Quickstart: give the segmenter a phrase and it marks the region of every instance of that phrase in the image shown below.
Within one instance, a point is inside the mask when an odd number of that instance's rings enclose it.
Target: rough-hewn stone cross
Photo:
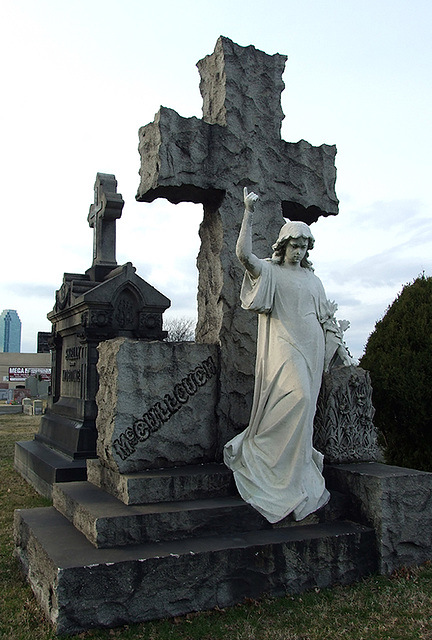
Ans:
[[[88,218],[89,226],[94,229],[93,240],[93,260],[91,269],[87,273],[96,281],[102,280],[108,272],[112,270],[117,264],[116,259],[116,220],[121,217],[124,204],[121,194],[117,194],[117,182],[114,175],[110,174],[97,173],[94,189],[95,196],[94,203],[90,207]]]
[[[338,202],[334,189],[336,173],[334,163],[336,147],[325,145],[316,148],[304,141],[289,143],[281,139],[280,130],[283,117],[280,98],[284,86],[282,76],[287,56],[268,55],[252,46],[241,47],[224,37],[219,37],[213,53],[197,63],[201,78],[200,89],[203,100],[203,119],[181,117],[173,110],[161,107],[153,122],[140,129],[141,181],[136,199],[147,203],[163,196],[173,203],[188,201],[204,204],[204,217],[200,229],[201,245],[198,261],[199,276],[197,341],[221,344],[220,402],[217,409],[222,443],[247,424],[252,396],[256,330],[250,313],[240,309],[239,298],[242,270],[235,256],[235,246],[243,213],[243,187],[248,186],[260,195],[254,222],[254,250],[261,257],[268,256],[285,217],[310,223],[322,215],[338,214]]]

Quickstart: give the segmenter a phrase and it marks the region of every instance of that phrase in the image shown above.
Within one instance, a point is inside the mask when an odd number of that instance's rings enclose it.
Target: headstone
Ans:
[[[98,357],[97,347],[100,342],[118,336],[123,336],[144,340],[162,340],[166,334],[162,329],[162,314],[170,304],[168,299],[137,275],[131,262],[118,267],[115,258],[115,222],[121,215],[124,203],[121,194],[117,193],[117,183],[114,175],[97,173],[95,185],[95,202],[91,205],[88,220],[94,233],[93,265],[83,274],[65,273],[62,286],[56,293],[56,303],[48,318],[52,324],[51,346],[52,354],[52,379],[47,408],[34,441],[17,443],[15,465],[19,472],[42,493],[49,496],[54,482],[86,478],[86,458],[96,457],[96,422],[97,408],[95,399],[98,387],[97,361]]]
[[[218,351],[215,346],[183,343],[147,343],[118,338],[100,344],[98,368],[100,381],[100,390],[97,397],[99,410],[97,422],[98,435],[97,450],[99,460],[102,464],[119,473],[130,473],[157,468],[191,464],[198,464],[214,461],[216,444],[216,420],[215,411],[218,388]]]
[[[36,377],[37,376],[29,376],[25,381],[26,388],[29,389],[30,393],[32,397],[37,397],[38,395],[38,381]]]
[[[283,216],[310,224],[319,217],[338,214],[338,201],[334,189],[336,174],[334,162],[336,147],[327,145],[315,147],[304,141],[289,143],[281,139],[280,130],[283,117],[279,96],[284,87],[282,79],[286,55],[268,55],[252,46],[241,47],[225,37],[219,37],[213,53],[197,63],[201,78],[200,89],[203,100],[203,119],[181,117],[173,110],[161,106],[153,122],[140,129],[141,180],[137,195],[137,201],[149,202],[163,196],[173,203],[188,201],[203,204],[204,216],[200,229],[201,245],[197,263],[199,272],[197,342],[221,345],[220,399],[218,405],[220,450],[229,439],[247,425],[252,401],[256,336],[256,321],[238,303],[243,270],[235,255],[235,246],[243,214],[243,187],[248,186],[260,195],[260,213],[254,224],[254,249],[260,257],[267,257],[283,223]]]
[[[26,388],[30,390],[31,397],[36,398],[42,397],[47,398],[49,390],[51,383],[49,380],[42,379],[38,376],[33,375],[25,379]]]
[[[42,400],[38,399],[37,399],[33,401],[33,415],[42,415],[43,413],[43,404]]]
[[[31,395],[29,390],[25,388],[20,388],[16,387],[18,388],[13,389],[13,402],[17,403],[18,404],[22,404],[23,400],[25,399],[29,399]]]
[[[22,405],[22,410],[25,415],[33,415],[33,404],[31,398],[23,398],[21,403]]]

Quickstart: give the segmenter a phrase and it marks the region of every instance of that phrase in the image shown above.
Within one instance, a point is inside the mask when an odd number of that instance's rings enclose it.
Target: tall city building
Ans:
[[[12,352],[19,353],[21,346],[21,323],[17,311],[9,309],[5,309],[0,315],[0,352]]]

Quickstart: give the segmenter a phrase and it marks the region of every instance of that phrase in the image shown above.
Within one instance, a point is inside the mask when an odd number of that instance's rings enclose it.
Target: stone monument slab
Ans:
[[[32,401],[30,397],[26,397],[28,398],[23,398],[22,403],[22,410],[23,414],[28,415],[33,415],[33,405]]]
[[[47,398],[51,384],[49,380],[41,380],[36,376],[33,375],[27,378],[25,382],[26,388],[30,390],[31,396],[35,398]]]
[[[120,474],[103,464],[97,459],[89,459],[87,463],[88,481],[109,493],[125,504],[149,504],[201,499],[215,497],[225,497],[234,494],[232,473],[225,465],[213,463],[154,469],[128,474],[124,473]]]
[[[33,414],[36,415],[42,415],[43,413],[43,404],[42,400],[38,399],[37,399],[33,401]]]
[[[348,584],[376,571],[373,531],[361,525],[337,522],[321,525],[253,531],[224,535],[201,537],[103,549],[97,549],[54,508],[18,510],[15,523],[16,552],[26,576],[37,592],[38,601],[58,634],[74,634],[99,627],[112,627],[235,605],[247,598],[258,598],[264,595],[282,596],[314,588],[322,588],[335,584]]]
[[[62,286],[57,292],[54,310],[47,315],[52,324],[51,344],[52,358],[52,373],[51,392],[48,398],[47,409],[41,420],[40,428],[33,442],[21,442],[16,445],[15,468],[43,494],[50,497],[54,482],[86,479],[86,458],[96,457],[96,424],[97,407],[95,399],[99,383],[96,366],[98,358],[97,345],[103,341],[119,335],[144,340],[162,340],[166,335],[162,328],[162,314],[171,303],[168,299],[136,274],[136,270],[131,263],[118,266],[115,257],[115,225],[122,212],[124,202],[117,190],[117,182],[114,175],[97,173],[95,185],[95,202],[91,205],[88,220],[94,231],[93,264],[84,274],[65,273]]]
[[[99,461],[105,466],[123,474],[143,471],[149,469],[214,461],[217,441],[216,415],[215,411],[218,387],[219,355],[216,345],[135,341],[123,338],[117,338],[100,344],[98,366],[100,386],[97,398],[99,409],[97,420],[97,450]]]

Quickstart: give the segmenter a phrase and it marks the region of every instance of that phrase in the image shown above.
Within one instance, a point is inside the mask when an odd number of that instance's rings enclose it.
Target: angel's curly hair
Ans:
[[[282,264],[285,254],[287,243],[292,239],[296,240],[302,238],[308,241],[308,249],[300,264],[301,267],[306,268],[313,271],[312,263],[309,259],[309,250],[313,249],[315,240],[310,230],[309,226],[302,222],[293,222],[289,221],[281,228],[278,239],[272,247],[273,251],[272,260],[278,264]]]

